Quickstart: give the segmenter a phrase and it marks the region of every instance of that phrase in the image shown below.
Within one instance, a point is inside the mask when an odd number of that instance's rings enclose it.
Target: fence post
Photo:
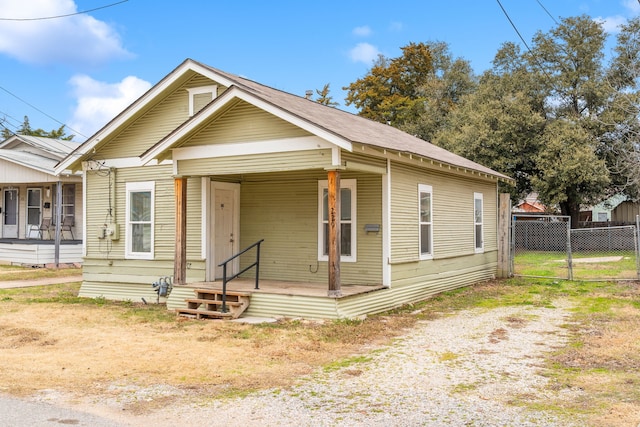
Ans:
[[[567,252],[568,277],[568,280],[573,280],[572,261],[572,257],[571,236],[571,220],[567,221],[567,240],[566,244]]]
[[[634,235],[635,256],[636,260],[636,266],[637,278],[640,279],[640,260],[639,255],[638,242],[640,239],[640,215],[636,215],[636,229]]]
[[[510,216],[511,208],[510,195],[507,193],[503,193],[499,195],[498,227],[498,261],[497,276],[500,278],[505,278],[511,275],[510,267],[511,261],[509,232],[510,224]]]

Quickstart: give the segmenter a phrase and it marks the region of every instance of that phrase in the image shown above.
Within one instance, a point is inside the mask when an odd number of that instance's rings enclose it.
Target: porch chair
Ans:
[[[61,225],[60,234],[61,238],[64,239],[64,231],[68,231],[71,234],[72,240],[75,240],[72,228],[74,224],[74,218],[71,216],[65,216]]]
[[[31,225],[28,232],[28,237],[30,238],[33,231],[37,232],[40,239],[43,239],[44,232],[47,232],[49,236],[49,239],[51,239],[52,222],[51,218],[43,218],[40,225]]]

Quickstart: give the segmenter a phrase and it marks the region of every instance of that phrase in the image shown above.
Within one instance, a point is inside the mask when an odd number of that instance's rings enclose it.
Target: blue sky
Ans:
[[[492,59],[503,42],[521,42],[496,0],[462,0],[454,1],[412,0],[394,2],[371,0],[365,2],[328,0],[315,2],[291,1],[237,1],[61,0],[0,0],[0,122],[14,131],[28,115],[32,128],[57,129],[63,123],[69,126],[68,133],[79,134],[75,140],[83,141],[188,57],[222,70],[240,75],[282,90],[303,96],[306,90],[320,89],[328,82],[334,99],[346,110],[344,87],[365,75],[379,53],[392,58],[401,56],[401,48],[411,42],[446,41],[453,56],[469,60],[477,74],[491,67]],[[640,13],[640,0],[500,0],[527,43],[537,31],[547,32],[559,18],[585,14],[602,21],[609,33],[615,35],[617,26]],[[53,19],[32,19],[72,14],[97,9],[91,12]]]

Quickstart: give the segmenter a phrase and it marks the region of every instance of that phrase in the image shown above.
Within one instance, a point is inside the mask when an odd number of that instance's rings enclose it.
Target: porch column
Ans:
[[[175,235],[176,239],[175,248],[174,271],[174,284],[183,286],[186,282],[186,217],[187,179],[183,177],[175,177],[174,180],[175,205],[176,209],[175,218]]]
[[[60,263],[60,250],[61,234],[62,212],[62,182],[57,180],[56,187],[56,201],[54,209],[55,209],[55,236],[54,259],[55,267],[59,269]]]
[[[329,264],[328,269],[328,297],[338,297],[342,295],[341,289],[340,268],[341,245],[340,228],[341,213],[340,212],[341,203],[340,190],[340,170],[328,170],[328,260]]]

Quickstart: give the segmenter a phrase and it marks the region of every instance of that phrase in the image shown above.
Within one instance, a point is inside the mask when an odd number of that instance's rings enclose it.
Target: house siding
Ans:
[[[246,247],[261,239],[265,239],[261,249],[260,277],[270,279],[326,283],[328,275],[326,261],[318,261],[318,181],[327,179],[325,172],[251,176],[241,185],[241,247]],[[380,284],[382,280],[382,234],[365,234],[364,223],[381,223],[382,212],[381,195],[381,177],[369,174],[343,173],[342,179],[357,179],[357,214],[356,221],[357,263],[343,262],[341,266],[341,278],[343,284]],[[244,264],[250,264],[252,260],[245,260]]]
[[[223,157],[217,158],[207,158],[178,161],[177,169],[180,175],[194,175],[205,176],[213,174],[226,174],[272,172],[314,169],[321,169],[331,166],[331,150],[325,149],[323,150],[312,150],[283,153],[273,153]]]
[[[136,157],[140,155],[175,129],[189,117],[189,95],[187,89],[191,88],[218,84],[209,79],[196,75],[188,80],[164,98],[119,134],[107,145],[99,149],[97,153],[99,158],[117,158]],[[218,93],[225,89],[221,85],[218,89]]]
[[[392,233],[391,257],[392,263],[418,261],[419,257],[418,190],[418,184],[432,185],[433,193],[432,207],[433,211],[433,259],[473,255],[475,251],[474,242],[474,223],[473,212],[474,192],[482,193],[484,198],[483,210],[485,251],[497,250],[497,238],[495,233],[497,222],[497,206],[495,182],[486,182],[474,180],[451,174],[441,173],[400,164],[392,163],[392,194],[391,198],[392,218],[391,227]]]
[[[215,118],[215,126],[206,126],[182,145],[182,147],[205,145],[220,143],[227,144],[236,142],[259,141],[306,136],[310,136],[310,133],[248,103],[242,101]]]
[[[105,171],[86,171],[87,186],[92,190],[87,192],[87,212],[88,220],[87,253],[83,266],[83,281],[80,295],[94,297],[118,294],[117,287],[133,289],[140,288],[137,292],[144,295],[147,286],[162,276],[173,276],[175,247],[175,209],[174,180],[171,174],[171,165],[134,168],[114,169],[109,173]],[[154,260],[125,259],[126,225],[126,182],[155,181],[154,208]],[[201,223],[200,180],[190,178],[187,182],[187,211],[193,214],[187,217],[187,256],[188,262],[187,281],[204,281],[205,264],[201,257]],[[119,225],[119,240],[98,239],[97,234],[99,227],[109,222],[109,210],[113,213],[113,222]],[[115,188],[110,189],[110,173],[115,174]],[[115,205],[110,206],[110,191],[115,192]]]

